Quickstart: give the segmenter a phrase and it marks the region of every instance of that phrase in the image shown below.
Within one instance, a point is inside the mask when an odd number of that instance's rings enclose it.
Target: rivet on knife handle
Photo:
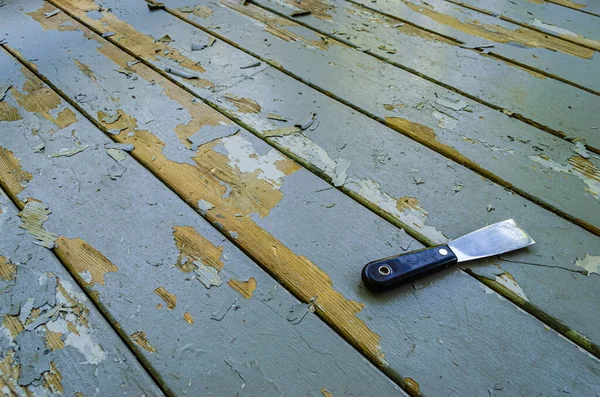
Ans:
[[[374,291],[386,291],[457,263],[475,259],[497,255],[507,252],[526,247],[535,243],[523,229],[513,220],[509,219],[483,228],[459,238],[447,244],[411,252],[370,262],[362,270],[362,280],[366,287]]]

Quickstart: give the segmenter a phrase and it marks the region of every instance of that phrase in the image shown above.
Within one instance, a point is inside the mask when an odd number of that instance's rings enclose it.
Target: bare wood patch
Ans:
[[[8,259],[0,255],[0,279],[2,279],[6,281],[10,281],[15,279],[16,275],[16,265],[8,260]]]
[[[91,287],[96,284],[104,285],[105,281],[105,274],[108,272],[118,272],[118,267],[113,264],[103,255],[83,240],[76,238],[68,238],[61,236],[56,240],[56,247],[55,251],[63,263],[71,269],[72,273],[76,273],[80,282],[85,286]],[[86,280],[81,276],[88,273],[91,277]]]
[[[176,307],[177,299],[175,294],[171,293],[163,286],[157,288],[154,292],[166,303],[169,310],[171,310],[175,308]]]
[[[144,331],[139,331],[130,335],[133,341],[147,351],[151,353],[157,352],[156,351],[154,347],[153,347],[147,339],[146,334]]]
[[[0,183],[5,191],[7,191],[14,199],[22,191],[27,183],[32,180],[32,174],[23,170],[19,161],[10,150],[0,146]],[[16,200],[22,204],[21,200]]]
[[[252,276],[246,281],[239,281],[234,279],[230,279],[227,283],[230,287],[237,291],[246,299],[250,299],[256,287],[256,281]]]

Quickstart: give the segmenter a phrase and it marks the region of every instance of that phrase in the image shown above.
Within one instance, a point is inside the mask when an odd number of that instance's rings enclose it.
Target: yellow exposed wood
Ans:
[[[186,322],[191,325],[195,322],[194,321],[190,313],[189,312],[185,312],[183,317]]]
[[[134,342],[143,348],[147,351],[151,353],[156,352],[155,348],[151,345],[147,339],[146,334],[144,331],[139,331],[130,335],[130,336]]]
[[[249,299],[251,298],[254,291],[256,287],[256,280],[252,277],[245,281],[239,281],[234,279],[230,279],[227,284],[234,289],[240,293],[244,298]]]
[[[512,30],[497,25],[483,24],[476,20],[467,19],[463,22],[452,16],[438,12],[430,5],[425,3],[420,5],[415,4],[407,0],[401,0],[410,8],[415,12],[422,14],[438,22],[473,36],[477,36],[494,42],[503,43],[515,42],[529,47],[540,48],[545,48],[554,51],[559,51],[567,54],[584,58],[590,58],[595,54],[593,50],[556,38],[528,28],[519,28]]]
[[[72,273],[76,274],[80,283],[85,286],[92,286],[96,284],[104,285],[105,281],[105,273],[110,272],[117,272],[118,268],[113,264],[102,254],[84,241],[78,238],[68,238],[61,236],[56,241],[55,251],[63,263],[70,269]],[[87,271],[91,274],[91,280],[88,284],[79,274]]]
[[[32,179],[32,175],[30,173],[23,170],[19,161],[14,155],[12,151],[0,146],[0,185],[15,202],[20,203],[21,208],[24,204],[16,196],[23,190],[26,183]]]
[[[260,170],[243,172],[225,155],[215,149],[217,141],[201,146],[194,157],[195,165],[177,163],[168,159],[161,151],[165,144],[152,131],[139,129],[135,123],[135,115],[130,115],[131,129],[136,132],[132,137],[125,131],[111,137],[121,143],[133,143],[135,147],[131,155],[148,168],[191,205],[197,208],[198,200],[205,200],[213,204],[214,208],[204,214],[209,221],[219,224],[225,231],[238,233],[236,241],[246,252],[301,300],[307,303],[313,300],[318,314],[375,362],[385,364],[378,337],[357,315],[362,309],[362,304],[345,298],[335,290],[329,277],[307,258],[296,254],[252,220],[251,214],[258,214],[262,217],[268,216],[271,209],[281,201],[283,196],[276,183],[259,178]],[[222,120],[226,125],[232,122],[203,103],[192,103],[193,96],[139,62],[134,67],[139,77],[160,85],[170,97],[178,102],[180,106],[187,108],[193,118],[204,120]],[[102,44],[97,50],[121,67],[134,59],[102,40],[98,40]],[[284,177],[298,171],[300,167],[288,158],[282,157],[274,165]],[[76,10],[77,14],[87,23],[94,24],[94,20],[86,16],[84,11]],[[71,10],[78,8],[66,0],[59,0],[60,4]],[[83,31],[87,29],[76,22],[72,21],[77,28]],[[111,25],[110,29],[118,33],[117,25]],[[127,38],[122,38],[119,43],[126,46]],[[223,197],[228,188],[224,184],[230,187],[229,195]]]
[[[16,265],[4,257],[0,255],[0,279],[7,281],[13,280],[16,276]]]
[[[177,300],[176,295],[171,293],[167,291],[165,287],[161,286],[154,291],[160,298],[164,300],[167,305],[168,309],[171,310],[175,308]]]

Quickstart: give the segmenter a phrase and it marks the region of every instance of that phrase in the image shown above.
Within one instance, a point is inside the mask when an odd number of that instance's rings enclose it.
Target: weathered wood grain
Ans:
[[[56,258],[47,249],[35,244],[34,239],[22,229],[23,220],[18,217],[16,208],[0,189],[0,390],[3,396],[56,395],[135,395],[158,396],[163,394],[130,351]],[[3,68],[0,80],[4,81],[8,75]]]
[[[352,2],[383,13],[457,40],[468,46],[492,44],[495,46],[488,49],[490,53],[528,66],[600,92],[600,81],[596,78],[600,60],[594,50],[572,43],[487,15],[441,0],[422,2],[418,0],[379,0],[375,3],[368,0],[351,0]]]
[[[373,117],[404,134],[495,181],[520,192],[533,200],[540,202],[594,232],[600,234],[600,221],[599,200],[596,171],[581,173],[583,179],[568,177],[569,169],[578,168],[568,162],[574,154],[572,144],[438,86],[396,67],[355,50],[253,5],[239,6],[237,2],[226,0],[211,7],[212,15],[199,17],[192,13],[179,12],[181,16],[242,47],[283,70]],[[171,2],[175,5],[192,7],[196,0],[179,0]],[[590,170],[598,169],[598,160],[590,155]],[[318,48],[314,43],[325,43],[327,48]],[[574,192],[580,192],[577,201],[572,199]]]
[[[567,132],[569,136],[582,138],[594,147],[600,147],[597,131],[589,124],[597,121],[596,110],[600,105],[600,98],[596,95],[576,88],[517,65],[501,61],[489,54],[473,49],[462,48],[455,42],[343,0],[304,2],[298,3],[294,0],[254,0],[256,4],[285,16],[296,10],[311,11],[311,15],[296,18],[306,26],[324,35],[337,39],[388,60],[401,67],[423,76],[500,110],[519,115],[541,128]],[[319,13],[313,9],[327,10]]]
[[[600,51],[600,30],[598,17],[565,8],[555,4],[522,0],[514,0],[507,2],[498,2],[491,0],[452,0],[452,2],[521,25],[529,27],[559,38]]]
[[[598,361],[534,319],[460,271],[453,269],[429,278],[426,288],[408,286],[384,296],[374,295],[362,290],[358,276],[361,268],[368,259],[419,247],[419,244],[312,175],[296,166],[244,131],[199,147],[198,153],[190,152],[177,135],[177,125],[196,123],[191,133],[197,132],[208,118],[229,122],[218,114],[140,63],[131,66],[135,74],[129,78],[114,69],[124,68],[134,60],[76,23],[77,32],[44,31],[30,18],[24,18],[18,28],[28,33],[19,48],[25,58],[34,59],[38,69],[67,95],[79,99],[78,106],[97,121],[119,108],[123,122],[133,126],[113,136],[118,142],[135,144],[132,155],[152,171],[255,258],[268,270],[306,303],[313,302],[316,312],[398,382],[413,391],[417,384],[423,394],[463,395],[462,390],[484,395],[496,385],[509,392],[554,394],[559,387],[591,394]],[[19,3],[24,13],[39,10],[42,2]],[[7,39],[8,45],[21,43],[20,32]],[[90,66],[94,80],[75,61]],[[578,373],[577,383],[563,368],[569,368]],[[267,164],[276,162],[281,174]],[[144,344],[144,333],[135,335]],[[122,125],[116,122],[109,126],[118,129]],[[215,136],[214,131],[206,130],[206,135]],[[512,324],[507,329],[498,324]],[[134,118],[140,127],[133,127]],[[56,51],[46,51],[51,45]]]
[[[197,29],[164,13],[139,11],[135,3],[103,2],[103,7],[111,9],[96,26],[124,34],[118,42],[161,70],[165,65],[153,58],[156,50],[163,51],[162,43],[154,43],[144,32],[160,37],[169,34],[182,39],[176,47],[188,64],[203,62],[208,65],[203,75],[207,75],[220,92],[212,94],[209,90],[193,85],[193,80],[175,77],[180,83],[250,127],[260,136],[300,161],[306,166],[331,182],[336,179],[336,159],[352,164],[346,172],[347,181],[340,188],[390,221],[430,244],[441,243],[469,232],[487,224],[513,217],[517,218],[539,242],[534,248],[495,261],[496,269],[476,264],[469,268],[490,285],[537,315],[554,317],[554,326],[589,349],[597,349],[586,337],[598,344],[600,322],[590,321],[587,315],[593,308],[597,285],[594,276],[588,278],[581,267],[575,265],[575,259],[598,253],[591,248],[599,244],[596,237],[548,212],[533,205],[472,173],[385,127],[272,68],[227,88],[230,77],[204,60],[223,56],[233,61],[240,59],[239,67],[255,62],[244,57],[245,53],[223,43],[205,50],[215,52],[191,52],[185,38],[203,36]],[[283,131],[280,127],[305,118],[313,112],[318,112],[314,128],[284,136],[269,136]],[[69,3],[64,3],[67,9],[91,24],[95,23]],[[582,244],[573,247],[570,239],[561,238],[565,233]],[[564,298],[557,301],[554,294],[559,289]],[[461,222],[456,222],[456,211],[460,211]],[[464,203],[469,203],[470,211],[464,210]]]
[[[310,305],[300,303],[124,151],[110,148],[111,140],[3,51],[0,55],[1,81],[13,85],[5,101],[19,110],[22,120],[13,122],[0,122],[0,182],[10,187],[15,198],[28,209],[25,200],[39,199],[51,212],[41,227],[55,234],[55,252],[111,320],[169,392],[175,395],[319,395],[320,388],[335,395],[347,393],[366,395],[373,392],[379,395],[405,395],[399,388],[314,315]],[[72,123],[62,128],[42,117],[46,109],[49,116],[69,110],[74,115]],[[50,155],[78,145],[87,149],[68,157]],[[118,395],[109,391],[112,384],[122,390],[117,377],[110,381],[101,377],[107,395]],[[24,187],[11,171],[30,172]],[[16,162],[8,167],[4,161],[9,150]],[[112,363],[115,357],[108,356],[105,361],[118,369],[124,365]],[[26,102],[19,101],[20,92],[31,94]],[[34,151],[40,141],[44,149]],[[78,379],[69,379],[72,388]],[[16,183],[5,183],[14,177]]]

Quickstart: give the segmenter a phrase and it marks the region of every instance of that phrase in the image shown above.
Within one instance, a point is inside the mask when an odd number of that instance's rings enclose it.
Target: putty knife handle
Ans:
[[[363,269],[362,274],[362,279],[365,286],[371,290],[380,292],[387,291],[436,271],[443,269],[453,264],[457,263],[457,257],[447,245],[442,245],[433,247],[407,253],[402,255],[385,258],[368,263]]]

